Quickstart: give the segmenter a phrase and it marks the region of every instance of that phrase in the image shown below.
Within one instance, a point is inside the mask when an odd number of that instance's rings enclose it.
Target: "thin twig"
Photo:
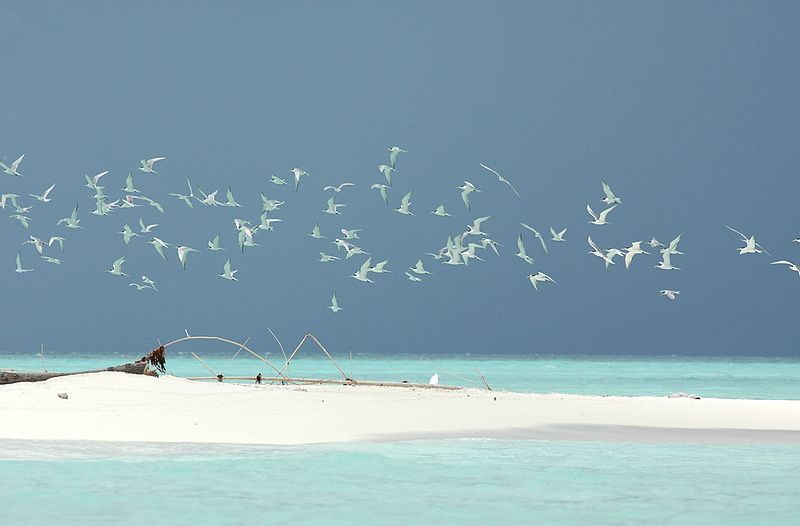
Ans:
[[[280,375],[285,376],[281,370],[277,369],[277,367],[266,359],[261,357],[261,356],[250,349],[245,345],[228,339],[216,336],[185,336],[162,345],[165,348],[180,343],[191,340],[207,340],[218,341],[234,345],[240,346],[246,351],[258,359],[266,364]]]

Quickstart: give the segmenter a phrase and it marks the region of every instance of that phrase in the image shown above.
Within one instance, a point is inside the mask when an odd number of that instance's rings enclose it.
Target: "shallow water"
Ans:
[[[0,441],[0,494],[3,504],[3,524],[118,525],[163,524],[207,525],[294,522],[301,524],[408,524],[409,520],[435,524],[727,524],[797,524],[800,501],[800,448],[788,446],[655,445],[619,443],[482,440],[446,440],[291,447],[106,444]]]
[[[687,392],[706,397],[773,399],[800,399],[800,358],[697,358],[675,357],[646,358],[636,357],[525,357],[451,356],[394,356],[354,355],[351,361],[348,355],[335,357],[348,376],[358,379],[377,379],[391,381],[427,382],[434,371],[440,375],[440,383],[480,387],[479,370],[493,389],[542,393],[553,392],[598,395],[648,395],[663,396],[676,392]],[[44,366],[53,371],[74,371],[101,368],[138,359],[140,355],[122,354],[46,354]],[[268,366],[243,352],[232,361],[232,353],[223,354],[202,350],[196,351],[214,371],[228,376],[265,374],[272,372]],[[294,376],[337,378],[337,370],[327,359],[308,353],[298,357],[291,365],[289,373]],[[189,352],[168,352],[168,371],[178,376],[212,376]],[[0,353],[0,367],[40,371],[43,367],[39,355],[32,353]],[[270,355],[270,360],[280,367],[283,358]]]

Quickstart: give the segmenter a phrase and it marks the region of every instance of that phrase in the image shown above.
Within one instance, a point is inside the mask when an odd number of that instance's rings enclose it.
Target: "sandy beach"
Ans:
[[[212,382],[200,383],[169,376],[158,378],[120,373],[97,373],[56,378],[43,382],[0,386],[0,439],[221,443],[286,445],[334,442],[466,437],[560,440],[595,440],[648,442],[800,444],[800,400],[774,400],[700,399],[656,397],[612,397],[494,392],[467,389],[455,391],[359,386],[259,386]],[[59,398],[58,393],[68,393],[68,399]]]

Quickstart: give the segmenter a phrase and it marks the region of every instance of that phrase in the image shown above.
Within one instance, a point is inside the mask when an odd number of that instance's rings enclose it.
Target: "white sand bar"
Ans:
[[[158,378],[120,373],[105,372],[56,378],[43,382],[0,386],[0,439],[74,440],[259,444],[302,444],[331,442],[453,437],[719,443],[775,443],[800,444],[800,401],[782,400],[695,399],[656,397],[611,397],[493,392],[470,389],[451,391],[423,389],[353,386],[260,386],[210,382],[194,382],[169,376]],[[58,398],[58,393],[68,393],[68,399]]]

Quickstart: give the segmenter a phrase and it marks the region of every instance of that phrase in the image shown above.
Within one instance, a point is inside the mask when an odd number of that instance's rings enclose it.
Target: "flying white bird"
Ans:
[[[400,208],[395,209],[395,211],[401,214],[409,216],[413,216],[414,215],[409,209],[411,203],[410,201],[413,191],[409,191],[401,200]]]
[[[163,249],[169,247],[169,244],[156,237],[152,237],[154,238],[147,242],[152,245],[158,254],[167,262],[167,258],[165,254]]]
[[[665,245],[663,244],[654,237],[648,242],[648,243],[651,248],[655,248],[664,247]]]
[[[530,226],[524,223],[520,222],[519,224],[533,233],[535,237],[539,239],[545,253],[549,255],[549,252],[545,242],[544,238],[537,230]]]
[[[154,174],[159,173],[154,170],[154,163],[167,159],[164,157],[156,157],[149,159],[140,161],[140,165],[139,170],[146,173],[152,173]]]
[[[593,218],[593,220],[588,222],[597,225],[604,225],[609,224],[606,220],[608,214],[619,204],[614,204],[614,205],[604,210],[597,216],[591,207],[588,203],[586,208],[588,212]]]
[[[735,229],[725,224],[725,227],[741,236],[742,240],[745,242],[745,246],[737,249],[740,255],[746,254],[765,253],[772,255],[762,247],[756,241],[755,236],[747,237],[742,233]]]
[[[34,198],[38,201],[45,203],[49,202],[53,200],[48,197],[50,193],[54,188],[57,184],[54,184],[45,190],[43,194],[39,195],[33,194],[29,194],[30,196]]]
[[[186,270],[187,259],[189,252],[197,252],[197,250],[187,246],[177,246],[177,252],[178,258],[184,270]]]
[[[307,234],[310,237],[317,239],[325,239],[325,236],[322,235],[318,223],[316,223],[311,232]]]
[[[342,228],[340,231],[346,237],[343,239],[347,240],[356,239],[360,239],[358,235],[358,233],[362,231],[362,229],[352,229],[350,230]]]
[[[334,292],[331,300],[331,304],[328,308],[333,312],[336,313],[342,310],[343,310],[339,305],[335,294]]]
[[[44,241],[36,237],[31,235],[28,240],[25,241],[21,244],[30,244],[34,246],[39,254],[43,254]]]
[[[391,166],[382,164],[377,166],[378,171],[383,174],[387,182],[387,184],[390,188],[392,185],[392,172],[395,172],[395,169]]]
[[[335,203],[335,196],[327,199],[327,208],[322,211],[327,214],[336,215],[342,215],[338,210],[338,208],[346,206],[345,204],[339,204]]]
[[[220,235],[219,233],[214,237],[215,238],[207,243],[208,247],[208,250],[215,251],[220,251],[225,249],[220,246]]]
[[[406,275],[409,281],[416,282],[422,282],[422,279],[408,272],[405,272]]]
[[[19,208],[17,201],[18,196],[20,195],[7,193],[0,195],[0,209],[5,209],[7,201],[11,201],[12,205],[16,208]]]
[[[409,267],[409,270],[414,273],[419,275],[423,275],[432,274],[424,268],[423,260],[419,259],[414,267]]]
[[[661,295],[666,297],[671,300],[675,300],[680,293],[680,291],[674,290],[665,289],[660,291]]]
[[[157,224],[145,225],[141,217],[139,220],[140,229],[140,233],[149,233],[153,230],[152,229],[160,225]]]
[[[293,169],[289,171],[293,174],[295,183],[295,187],[296,191],[299,189],[299,185],[302,177],[310,175],[307,172],[299,168],[293,168]]]
[[[790,271],[796,272],[799,276],[800,274],[800,267],[799,267],[795,264],[786,260],[779,260],[771,263],[769,264],[776,265],[786,265]]]
[[[621,198],[615,196],[609,185],[603,180],[602,183],[603,192],[605,193],[606,197],[602,201],[609,205],[613,205],[622,203]]]
[[[67,228],[75,229],[79,229],[84,227],[79,226],[80,221],[77,216],[78,212],[78,205],[76,205],[70,217],[62,218],[57,222],[57,226],[61,225],[62,223],[66,223]]]
[[[681,239],[681,235],[678,235],[670,242],[668,246],[660,251],[662,253],[667,252],[671,255],[680,255],[684,254],[676,249]]]
[[[322,252],[320,252],[320,257],[319,261],[325,263],[331,262],[333,261],[340,260],[340,258],[335,256],[329,255]]]
[[[18,251],[16,258],[16,268],[15,272],[18,273],[22,273],[31,272],[34,270],[32,269],[25,269],[22,267],[20,254]]]
[[[87,182],[85,186],[91,189],[98,190],[98,189],[102,190],[103,187],[98,186],[99,180],[104,176],[110,172],[108,171],[103,171],[90,178],[87,173],[85,176]]]
[[[262,212],[268,213],[274,211],[278,211],[285,201],[275,200],[269,199],[262,193],[260,194],[262,202]]]
[[[392,169],[396,168],[396,164],[397,158],[400,153],[407,153],[407,151],[397,146],[393,146],[386,151],[390,151],[390,164]]]
[[[189,194],[185,195],[178,193],[169,193],[170,196],[173,196],[184,202],[188,207],[193,208],[192,198],[193,199],[197,200],[196,196],[194,195],[192,186],[190,181],[187,177],[187,183],[189,190]]]
[[[222,274],[219,274],[219,276],[227,280],[232,281],[238,281],[238,278],[234,277],[238,270],[231,270],[231,261],[229,258],[224,265],[223,272]]]
[[[2,168],[5,173],[9,175],[21,177],[23,175],[18,172],[18,168],[23,159],[26,154],[22,154],[22,155],[13,162],[12,162],[10,166],[7,165],[0,160],[0,168]]]
[[[30,218],[26,216],[19,214],[9,215],[10,218],[17,219],[24,228],[27,229],[29,228],[29,224]]]
[[[52,264],[60,265],[62,261],[57,258],[43,255],[39,257],[42,259],[46,262]]]
[[[613,256],[610,255],[605,251],[601,249],[595,244],[590,236],[587,237],[587,241],[590,246],[593,249],[587,253],[594,255],[602,259],[605,263],[605,266],[607,269],[610,264],[614,264],[613,260]]]
[[[151,279],[144,275],[142,275],[141,278],[142,282],[147,286],[151,287],[152,289],[157,291],[158,290],[156,287],[155,282]]]
[[[664,270],[680,270],[679,268],[675,267],[671,264],[671,254],[668,249],[661,250],[662,261],[657,264],[656,268]]]
[[[128,276],[122,272],[122,264],[125,262],[126,258],[124,256],[114,261],[112,268],[107,271],[113,275],[124,276]]]
[[[362,264],[358,271],[349,277],[351,277],[360,281],[364,282],[373,283],[373,281],[369,279],[368,274],[371,262],[371,257],[368,257],[366,261]]]
[[[485,250],[488,247],[492,249],[493,250],[495,254],[499,256],[499,252],[497,248],[497,247],[502,246],[502,245],[495,241],[489,238],[484,238],[482,241],[482,245]]]
[[[529,264],[533,264],[533,258],[527,255],[522,238],[522,235],[518,235],[517,243],[518,251],[515,255],[523,260]]]
[[[507,180],[503,176],[493,169],[481,163],[478,164],[482,167],[489,171],[498,177],[499,182],[507,184],[517,196],[517,197],[521,197],[513,185]]]
[[[271,182],[276,185],[287,185],[287,184],[285,180],[273,174],[270,179]]]
[[[140,193],[139,190],[134,187],[133,176],[130,172],[126,179],[126,185],[122,190],[123,192],[130,193]]]
[[[543,282],[547,282],[556,283],[551,277],[541,271],[536,274],[530,274],[527,276],[532,285],[535,290],[538,290],[538,283]]]
[[[257,228],[257,229],[269,231],[274,231],[273,223],[281,222],[284,220],[277,218],[269,218],[267,213],[263,213],[260,217],[260,223]]]
[[[236,201],[234,197],[230,186],[228,186],[226,192],[226,202],[220,204],[221,206],[230,207],[240,207],[241,205]]]
[[[487,236],[488,234],[482,231],[481,228],[482,223],[490,219],[493,216],[486,216],[475,219],[471,225],[467,225],[468,230],[464,234],[464,236],[469,235],[483,236]]]
[[[553,227],[550,227],[550,231],[552,236],[551,239],[552,241],[561,242],[565,241],[563,237],[567,230],[567,228],[565,228],[559,232],[556,232]]]
[[[219,190],[216,190],[208,194],[206,194],[203,190],[198,187],[198,191],[203,195],[203,198],[201,199],[195,196],[195,199],[202,204],[208,206],[218,206],[221,204],[216,200],[216,196]]]
[[[355,183],[345,182],[337,186],[328,186],[324,187],[323,191],[333,190],[334,192],[338,193],[342,191],[345,187],[351,186],[355,186]]]
[[[625,266],[627,270],[631,263],[634,256],[640,254],[649,254],[649,253],[641,249],[641,245],[642,241],[638,241],[636,242],[632,242],[631,246],[623,250],[625,251]]]
[[[117,233],[122,235],[124,243],[128,245],[132,237],[139,237],[139,234],[135,233],[127,223],[123,226],[123,230]]]
[[[61,252],[63,253],[64,249],[64,244],[65,240],[63,237],[55,236],[51,236],[48,242],[48,247],[52,246],[55,241],[59,244]]]
[[[470,198],[470,194],[474,192],[480,192],[472,183],[468,181],[464,181],[463,185],[456,187],[461,190],[461,196],[464,203],[468,210],[471,210]]]
[[[388,260],[384,260],[371,267],[368,272],[377,273],[391,273],[391,271],[385,268],[388,263]]]
[[[434,215],[441,217],[448,217],[452,215],[446,212],[444,204],[439,204],[435,210],[431,212]]]
[[[386,185],[378,183],[375,183],[370,186],[371,189],[376,189],[380,191],[381,198],[382,198],[384,202],[388,205],[388,198],[387,189],[390,188]]]

